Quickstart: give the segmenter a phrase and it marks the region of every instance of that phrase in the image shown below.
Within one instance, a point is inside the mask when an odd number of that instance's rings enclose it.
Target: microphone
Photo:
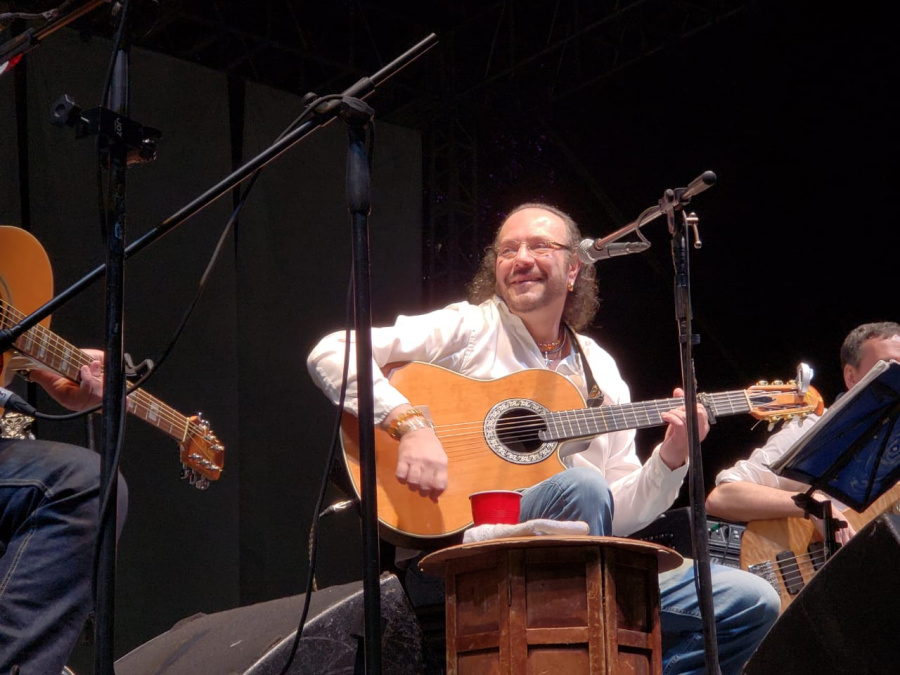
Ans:
[[[14,412],[21,413],[33,417],[36,413],[36,409],[20,396],[5,388],[0,387],[0,408],[4,408]]]
[[[683,191],[680,195],[680,199],[685,203],[698,194],[704,191],[716,183],[717,177],[715,173],[711,171],[706,171],[691,182]]]
[[[585,264],[589,264],[612,257],[632,254],[642,252],[649,248],[651,244],[644,242],[613,242],[599,248],[596,247],[596,243],[603,240],[583,239],[580,244],[577,251],[579,259]]]

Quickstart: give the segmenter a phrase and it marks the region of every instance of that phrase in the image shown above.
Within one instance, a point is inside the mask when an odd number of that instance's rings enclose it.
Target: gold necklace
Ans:
[[[537,345],[542,353],[548,365],[552,362],[556,355],[561,352],[567,341],[567,334],[563,330],[561,337],[555,341],[548,343],[537,342]]]

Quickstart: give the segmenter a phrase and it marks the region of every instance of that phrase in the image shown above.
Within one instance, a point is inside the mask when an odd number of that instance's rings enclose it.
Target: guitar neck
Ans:
[[[81,366],[90,364],[92,359],[81,350],[65,341],[41,325],[37,325],[21,335],[14,343],[16,350],[33,360],[74,382],[79,382]],[[127,410],[181,443],[187,439],[190,429],[191,420],[144,390],[140,389],[128,394]],[[4,301],[0,318],[0,328],[11,327],[20,317],[16,318],[18,312]]]
[[[684,398],[670,398],[652,401],[586,408],[550,413],[546,419],[547,429],[540,434],[542,440],[562,440],[589,437],[620,430],[649,428],[664,425],[663,413],[683,407]],[[751,412],[752,407],[744,390],[711,394],[701,394],[699,398],[715,417]]]

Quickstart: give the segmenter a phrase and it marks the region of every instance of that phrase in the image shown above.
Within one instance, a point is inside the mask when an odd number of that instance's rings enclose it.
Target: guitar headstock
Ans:
[[[224,446],[220,443],[210,427],[209,423],[199,414],[190,418],[190,426],[186,440],[180,444],[180,457],[182,464],[182,472],[181,477],[198,489],[204,490],[209,487],[209,482],[218,480],[224,465]]]
[[[785,382],[778,380],[772,382],[762,381],[747,389],[746,393],[751,407],[750,413],[754,418],[767,421],[772,425],[777,422],[811,414],[821,415],[824,410],[824,402],[818,391],[810,385],[812,370],[807,364],[800,364],[796,379]]]

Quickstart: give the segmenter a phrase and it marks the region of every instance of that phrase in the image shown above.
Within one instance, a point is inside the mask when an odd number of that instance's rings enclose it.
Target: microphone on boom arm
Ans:
[[[603,239],[583,239],[580,244],[577,251],[579,259],[586,264],[591,264],[598,261],[614,257],[643,252],[650,247],[650,243],[644,242],[614,242],[598,247],[596,246],[597,242],[601,242]]]

